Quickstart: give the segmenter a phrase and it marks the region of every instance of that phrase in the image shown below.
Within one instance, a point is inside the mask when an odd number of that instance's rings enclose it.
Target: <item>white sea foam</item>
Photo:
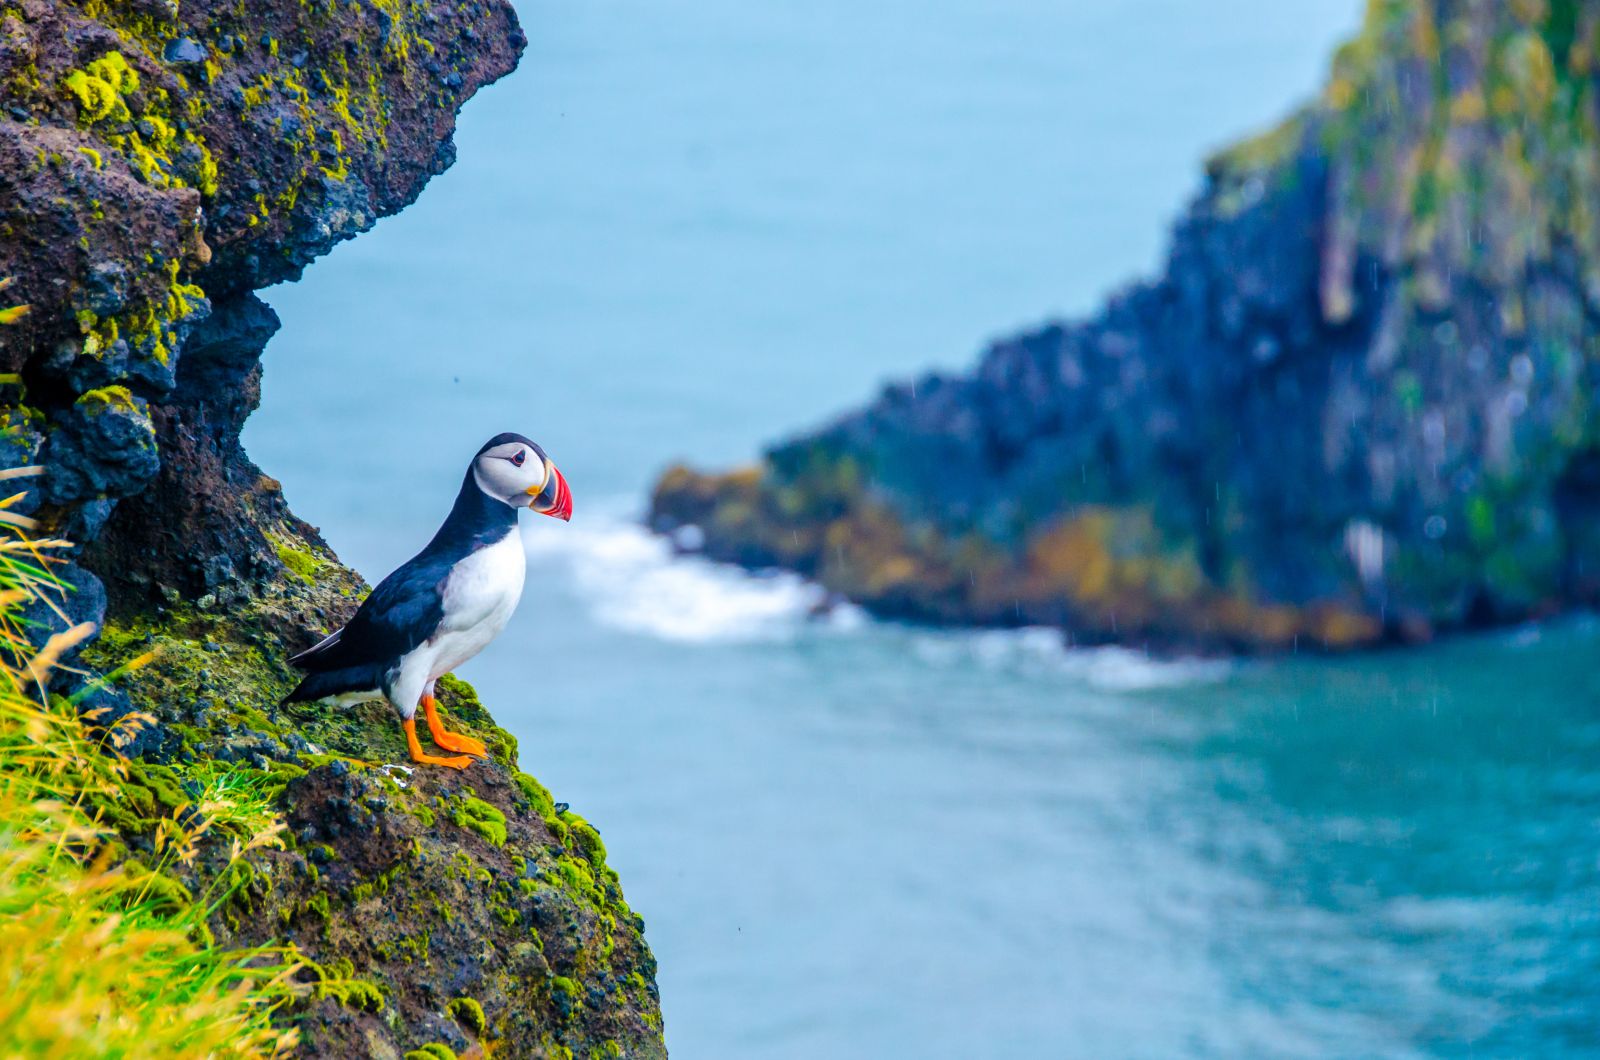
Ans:
[[[1224,660],[1189,658],[1160,659],[1144,652],[1118,646],[1068,647],[1059,630],[1034,628],[957,633],[928,633],[913,642],[913,651],[927,663],[944,666],[974,663],[989,669],[1066,677],[1105,691],[1131,692],[1217,682],[1227,677],[1232,667]]]
[[[823,588],[790,572],[756,573],[683,553],[671,540],[655,535],[622,514],[621,504],[596,513],[592,504],[579,525],[531,525],[525,539],[531,564],[559,569],[572,579],[572,589],[596,621],[610,628],[680,643],[740,643],[789,641],[807,630],[850,632],[872,625],[861,608],[832,601]],[[976,665],[988,669],[1065,678],[1107,691],[1140,691],[1219,681],[1231,670],[1228,662],[1187,658],[1162,659],[1122,647],[1068,648],[1060,632],[1045,627],[1014,630],[914,631],[907,634],[912,655],[932,666]],[[700,539],[681,530],[675,540],[686,547]]]
[[[531,563],[563,566],[573,579],[573,588],[597,621],[612,628],[678,642],[699,643],[780,641],[790,639],[806,627],[852,628],[864,621],[857,609],[848,605],[828,607],[828,594],[818,586],[790,573],[757,574],[677,552],[670,542],[623,518],[599,515],[578,526],[532,526],[526,540]]]

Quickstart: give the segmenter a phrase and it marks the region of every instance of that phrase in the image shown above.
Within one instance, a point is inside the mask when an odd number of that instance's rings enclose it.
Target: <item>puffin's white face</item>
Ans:
[[[572,513],[571,493],[562,474],[535,444],[517,440],[500,443],[486,449],[474,459],[473,474],[478,486],[487,494],[514,507],[526,507],[536,512],[569,521]]]

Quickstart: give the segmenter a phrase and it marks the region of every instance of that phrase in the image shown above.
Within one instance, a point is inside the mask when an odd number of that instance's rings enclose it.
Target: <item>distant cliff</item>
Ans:
[[[477,89],[513,70],[525,42],[509,4],[494,0],[0,0],[0,278],[13,280],[0,304],[0,467],[43,465],[42,484],[8,512],[32,515],[40,532],[78,541],[82,555],[58,572],[76,587],[60,614],[41,606],[33,616],[38,639],[74,619],[103,623],[104,632],[51,685],[103,725],[140,709],[155,720],[125,749],[135,755],[112,819],[123,853],[167,865],[176,895],[205,875],[160,857],[164,820],[204,829],[199,793],[218,783],[266,803],[286,827],[284,849],[251,850],[233,867],[209,929],[222,946],[293,943],[315,969],[305,1002],[277,1015],[300,1029],[306,1056],[664,1056],[654,962],[594,829],[516,767],[515,743],[458,681],[441,700],[453,723],[486,739],[494,756],[461,774],[384,769],[407,758],[393,713],[376,707],[291,717],[275,706],[295,680],[283,659],[347,618],[366,589],[242,451],[238,432],[259,399],[260,356],[278,321],[254,290],[297,276],[308,262],[410,203],[452,160],[455,113]],[[112,689],[93,677],[136,662]]]
[[[1600,600],[1600,27],[1598,0],[1372,0],[1361,34],[1337,53],[1324,94],[1273,130],[1209,159],[1202,192],[1177,224],[1163,275],[1124,290],[1088,321],[1049,324],[993,344],[973,371],[891,386],[867,408],[769,451],[758,467],[721,476],[674,468],[657,486],[651,520],[662,531],[694,524],[709,556],[751,565],[792,567],[882,614],[943,622],[1056,624],[1080,638],[1266,650],[1313,644],[1342,648],[1524,618]]]

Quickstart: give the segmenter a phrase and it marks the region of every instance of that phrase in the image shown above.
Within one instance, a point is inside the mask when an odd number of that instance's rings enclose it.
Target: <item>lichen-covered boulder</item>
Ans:
[[[148,403],[122,387],[115,386],[87,391],[57,417],[40,458],[50,470],[42,485],[45,500],[60,505],[106,497],[122,497],[139,491],[153,477],[160,465]]]

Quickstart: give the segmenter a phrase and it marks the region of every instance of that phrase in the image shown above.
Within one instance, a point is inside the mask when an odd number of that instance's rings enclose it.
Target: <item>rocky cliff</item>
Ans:
[[[193,798],[219,775],[268,799],[290,828],[285,849],[256,851],[217,904],[212,927],[220,945],[293,942],[316,970],[313,999],[281,1016],[300,1025],[307,1055],[391,1056],[491,1052],[518,1056],[663,1055],[653,961],[594,830],[516,768],[515,747],[462,684],[452,685],[446,710],[493,748],[493,760],[449,776],[386,768],[406,758],[395,722],[380,711],[287,717],[274,704],[294,681],[282,659],[348,617],[365,588],[241,450],[238,431],[257,401],[261,354],[278,321],[254,290],[298,275],[309,261],[405,206],[452,160],[454,116],[473,91],[513,70],[525,39],[505,0],[0,0],[0,278],[11,279],[0,337],[0,467],[43,465],[42,486],[9,508],[83,547],[61,574],[76,587],[59,613],[37,608],[37,636],[78,618],[104,623],[104,633],[54,686],[105,725],[121,717],[134,761],[124,803],[110,810],[131,851],[159,857],[163,820],[201,820]],[[134,662],[116,687],[95,678]],[[172,865],[174,887],[199,877]]]
[[[1090,320],[1049,324],[993,344],[973,371],[890,386],[868,407],[769,451],[758,467],[722,476],[675,468],[658,485],[651,519],[658,529],[700,528],[686,539],[720,560],[794,568],[883,614],[935,621],[1058,624],[1079,638],[1270,650],[1308,643],[1340,648],[1534,616],[1600,599],[1600,437],[1594,412],[1600,373],[1600,4],[1592,0],[1372,0],[1360,35],[1337,54],[1324,94],[1273,130],[1209,159],[1202,191],[1177,224],[1163,275],[1123,290]]]

